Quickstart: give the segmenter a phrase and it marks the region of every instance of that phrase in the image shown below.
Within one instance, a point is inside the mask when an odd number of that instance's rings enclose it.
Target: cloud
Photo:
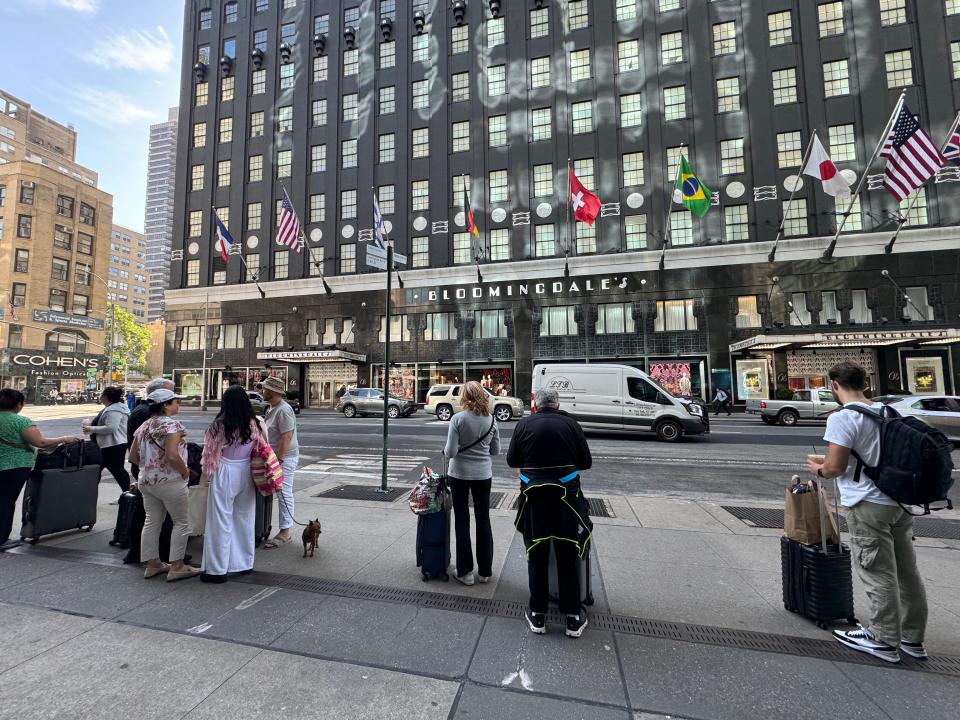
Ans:
[[[117,34],[104,38],[95,44],[88,57],[89,61],[109,69],[119,68],[145,72],[164,73],[172,68],[175,58],[174,48],[167,33],[162,26],[158,26],[155,33],[148,31],[133,31],[122,34]],[[61,0],[71,2],[85,2],[89,0]]]
[[[68,105],[71,112],[106,128],[135,124],[161,119],[161,114],[137,103],[134,99],[112,90],[88,86],[68,89],[70,100]]]
[[[78,12],[91,13],[96,13],[99,9],[100,0],[54,0],[54,4],[61,7]]]

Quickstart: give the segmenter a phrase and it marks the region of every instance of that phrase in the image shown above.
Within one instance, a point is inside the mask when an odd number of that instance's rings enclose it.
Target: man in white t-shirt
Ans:
[[[928,658],[923,643],[928,611],[924,585],[917,569],[913,543],[913,518],[898,503],[882,492],[864,472],[857,473],[858,462],[854,454],[867,466],[876,467],[880,462],[879,423],[847,407],[853,405],[879,409],[865,396],[866,374],[862,367],[850,360],[836,365],[829,371],[832,391],[844,408],[829,416],[824,439],[830,445],[824,464],[808,460],[808,468],[822,479],[836,478],[849,529],[853,560],[869,600],[869,625],[848,631],[833,631],[834,638],[848,647],[894,663],[900,660],[899,649],[918,660]]]

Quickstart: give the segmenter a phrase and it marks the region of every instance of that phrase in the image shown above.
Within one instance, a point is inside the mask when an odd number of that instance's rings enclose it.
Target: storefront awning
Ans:
[[[340,362],[345,361],[360,363],[366,362],[366,355],[342,350],[309,350],[301,351],[258,352],[257,360],[273,360],[282,362],[293,363]]]
[[[784,348],[845,348],[876,347],[905,344],[940,345],[960,342],[960,328],[935,329],[905,328],[896,330],[825,332],[767,335],[763,334],[754,336],[730,345],[730,352],[762,350],[772,350]]]

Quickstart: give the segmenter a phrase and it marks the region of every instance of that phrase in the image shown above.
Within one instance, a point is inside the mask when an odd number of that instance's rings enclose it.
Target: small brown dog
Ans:
[[[303,531],[302,538],[304,549],[304,553],[303,557],[307,558],[308,548],[310,557],[314,557],[314,552],[317,547],[319,536],[321,533],[321,525],[318,518],[310,521]]]

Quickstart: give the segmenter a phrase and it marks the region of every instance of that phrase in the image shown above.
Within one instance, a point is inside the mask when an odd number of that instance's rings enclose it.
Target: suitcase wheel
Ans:
[[[89,525],[79,526],[78,529],[84,532],[90,532],[92,529],[93,525],[91,524]]]
[[[444,582],[448,582],[449,580],[449,574],[445,572],[441,576]]]
[[[817,621],[816,623],[817,627],[823,630],[827,630],[829,627],[829,623],[822,621]]]
[[[591,592],[588,596],[584,599],[583,604],[587,606],[592,606],[594,603],[594,597]]]
[[[427,572],[423,571],[421,571],[422,579],[423,582],[428,582],[430,578]]]

